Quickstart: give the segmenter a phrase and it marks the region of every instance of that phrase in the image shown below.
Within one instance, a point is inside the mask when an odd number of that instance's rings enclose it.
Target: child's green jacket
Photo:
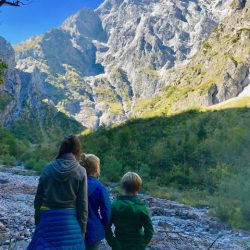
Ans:
[[[109,244],[113,250],[144,250],[150,241],[152,237],[154,232],[152,222],[148,211],[145,204],[138,196],[132,195],[126,195],[122,196],[119,196],[113,201],[112,206],[112,217],[111,224],[107,230],[106,234],[106,238]],[[111,228],[113,223],[115,228],[114,235]]]

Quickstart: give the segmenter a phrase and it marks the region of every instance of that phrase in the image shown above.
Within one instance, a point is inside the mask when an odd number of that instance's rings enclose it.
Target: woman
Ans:
[[[86,229],[88,210],[87,180],[86,171],[81,166],[76,159],[79,159],[81,146],[79,140],[76,136],[70,136],[65,138],[60,147],[59,153],[56,159],[47,165],[44,169],[41,175],[34,203],[35,211],[35,223],[37,226],[32,241],[27,250],[38,250],[42,249],[53,250],[57,249],[58,250],[80,250],[84,249],[84,237]]]

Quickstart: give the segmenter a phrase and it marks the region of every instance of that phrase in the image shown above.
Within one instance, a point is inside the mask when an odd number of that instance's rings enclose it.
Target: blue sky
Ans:
[[[5,6],[0,8],[0,35],[7,39],[7,40],[13,44],[17,43],[26,39],[33,35],[44,33],[46,31],[61,24],[66,18],[80,9],[85,7],[92,8],[96,8],[105,0],[32,0],[31,4],[21,7],[11,7]]]

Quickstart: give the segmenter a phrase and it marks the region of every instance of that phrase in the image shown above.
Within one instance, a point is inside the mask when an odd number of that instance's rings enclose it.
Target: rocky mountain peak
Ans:
[[[146,99],[156,95],[168,83],[162,75],[167,70],[187,62],[196,52],[202,43],[218,25],[221,21],[230,11],[231,0],[198,0],[194,1],[184,0],[179,1],[171,0],[106,0],[96,11],[85,9],[68,18],[61,26],[46,33],[37,39],[30,40],[15,47],[17,55],[17,65],[20,70],[32,72],[35,65],[40,73],[40,92],[44,98],[53,103],[57,109],[76,119],[86,126],[95,128],[101,125],[107,126],[128,119],[134,108],[136,101],[141,98]]]
[[[103,29],[100,17],[91,9],[83,9],[78,12],[70,17],[62,24],[60,28],[63,30],[68,32],[72,35],[81,36],[87,38],[91,40],[99,40],[104,42],[108,39],[107,38],[106,34]]]
[[[10,68],[14,68],[16,65],[15,58],[15,54],[14,50],[11,45],[11,44],[6,41],[3,37],[0,37],[0,46],[1,50],[0,55],[0,60],[4,61]]]

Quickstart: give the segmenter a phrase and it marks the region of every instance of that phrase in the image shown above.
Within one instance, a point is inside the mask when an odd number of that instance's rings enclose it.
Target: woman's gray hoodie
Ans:
[[[51,209],[59,209],[74,208],[77,210],[77,214],[78,220],[82,230],[82,232],[86,232],[86,227],[88,216],[88,206],[87,183],[87,177],[85,169],[77,162],[73,154],[65,154],[59,159],[53,161],[46,166],[43,171],[39,180],[39,183],[34,203],[35,211],[35,224],[38,225],[40,221],[40,208],[43,206],[47,207]]]

